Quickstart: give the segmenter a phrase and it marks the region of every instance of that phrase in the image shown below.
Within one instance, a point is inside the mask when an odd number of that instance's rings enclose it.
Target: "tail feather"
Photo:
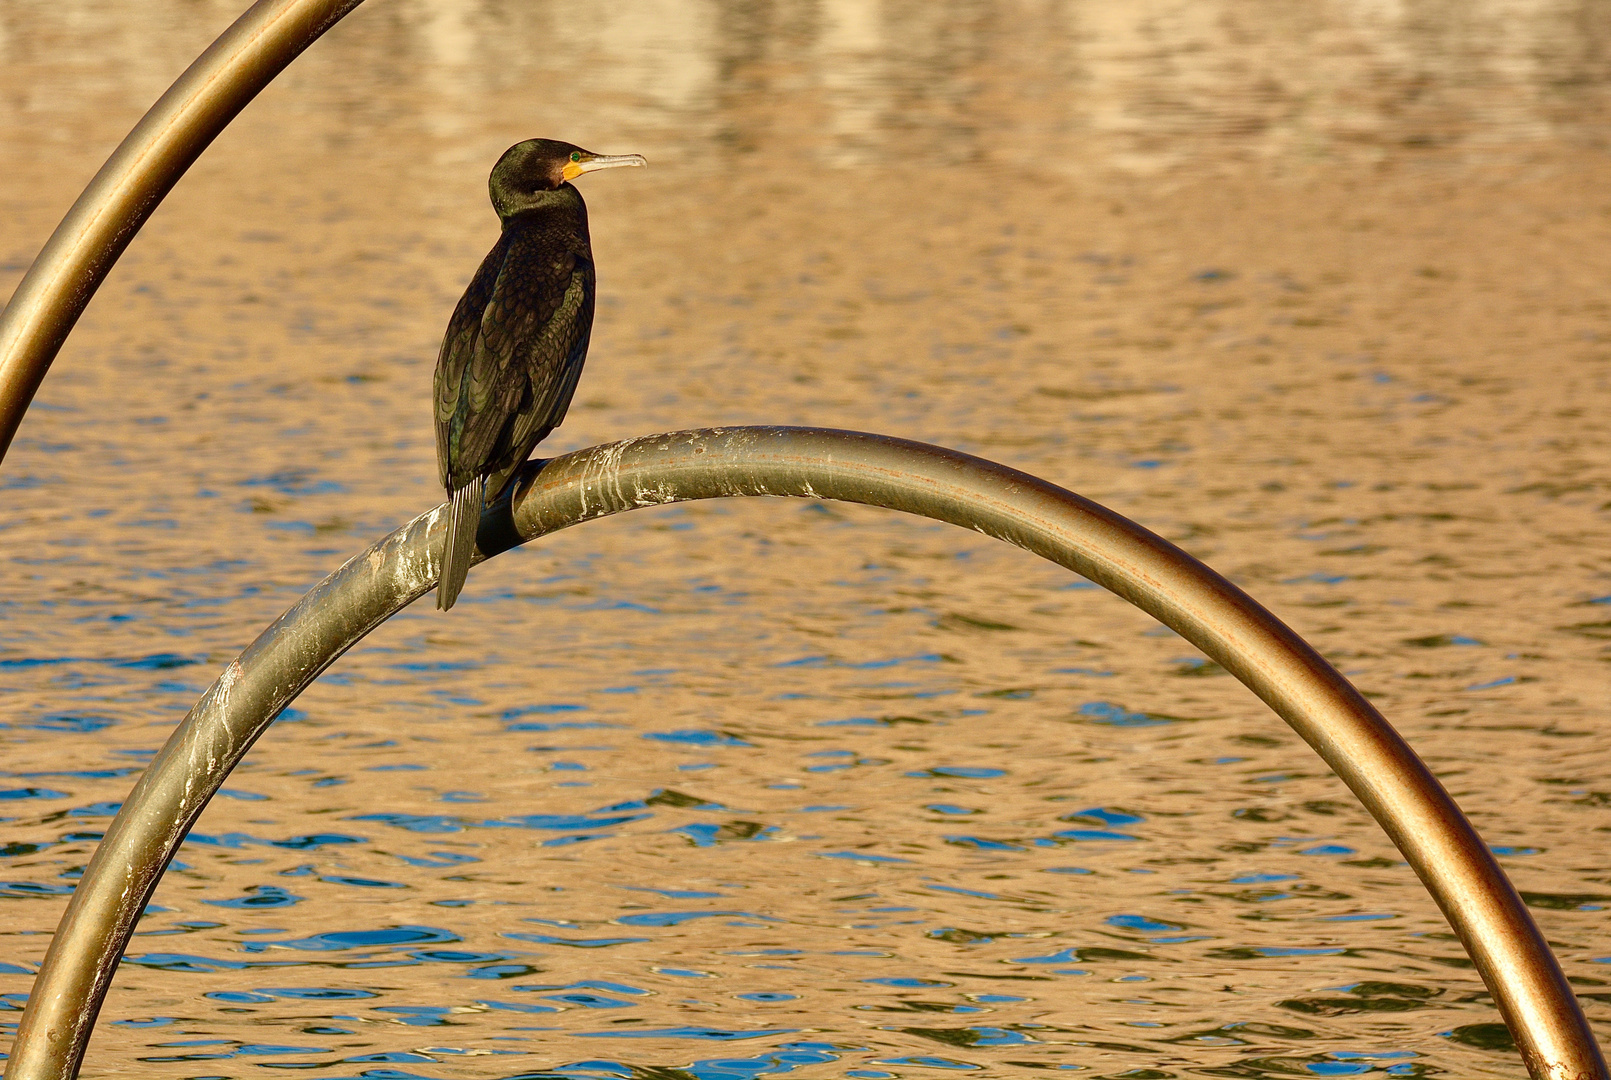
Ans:
[[[464,486],[452,492],[437,595],[437,608],[445,611],[452,607],[465,582],[475,548],[476,535],[483,507],[485,477],[476,477]]]

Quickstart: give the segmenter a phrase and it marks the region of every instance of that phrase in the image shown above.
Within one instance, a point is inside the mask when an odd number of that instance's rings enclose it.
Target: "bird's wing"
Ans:
[[[461,413],[466,409],[465,377],[478,344],[484,312],[491,300],[506,259],[509,243],[508,235],[502,235],[481,264],[454,311],[443,339],[434,379],[434,408],[440,478],[445,487],[452,488],[456,478],[460,487],[475,472],[474,468],[465,469],[460,444],[462,429]]]
[[[496,495],[505,479],[564,416],[584,357],[593,313],[593,273],[591,261],[538,230],[510,228],[484,263],[471,291],[490,279],[478,322],[461,337],[469,342],[461,361],[459,350],[444,344],[444,358],[451,353],[454,362],[438,364],[437,417],[444,483],[450,488],[463,485],[471,476],[493,474],[496,482],[487,489],[488,498]],[[459,329],[457,312],[448,337]],[[472,302],[468,292],[461,311]]]
[[[591,261],[575,253],[571,255],[568,279],[549,318],[528,342],[531,393],[509,431],[514,465],[519,466],[543,438],[563,421],[576,387],[585,360],[594,312],[594,270]]]
[[[544,251],[523,230],[506,229],[498,246],[483,265],[491,266],[494,254],[500,256],[454,391],[448,420],[446,483],[451,487],[464,483],[469,477],[493,472],[511,452],[510,428],[529,407],[535,366],[541,366],[531,354],[531,345],[553,317],[564,296],[570,256],[561,254],[562,265],[556,265],[554,253]],[[438,409],[447,403],[446,390]]]

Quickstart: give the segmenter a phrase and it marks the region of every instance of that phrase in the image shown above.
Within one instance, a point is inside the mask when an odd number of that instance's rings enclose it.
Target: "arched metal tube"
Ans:
[[[363,0],[259,0],[203,52],[135,126],[82,193],[34,261],[0,315],[0,461],[61,346],[112,266],[162,199],[214,138],[287,64]]]
[[[528,466],[514,498],[486,511],[477,541],[487,556],[580,522],[646,506],[696,499],[766,495],[833,499],[885,507],[969,527],[1038,554],[1097,582],[1168,625],[1251,688],[1317,751],[1370,810],[1434,896],[1487,984],[1535,1080],[1607,1080],[1606,1065],[1561,970],[1515,890],[1455,803],[1381,715],[1311,647],[1238,588],[1168,542],[1104,507],[1022,472],[947,449],[874,435],[817,429],[730,428],[657,435],[594,448]],[[376,626],[436,585],[444,520],[440,507],[402,527],[341,567],[268,628],[215,682],[163,747],[116,816],[70,901],[23,1016],[6,1080],[61,1080],[75,1074],[118,959],[162,872],[207,802],[273,718],[328,665]]]

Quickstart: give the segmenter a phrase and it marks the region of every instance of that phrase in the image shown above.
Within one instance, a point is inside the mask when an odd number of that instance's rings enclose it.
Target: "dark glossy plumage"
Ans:
[[[595,280],[583,205],[574,188],[567,185],[558,192],[570,195],[571,207],[560,206],[548,213],[533,211],[509,221],[458,305],[447,331],[436,377],[436,414],[441,482],[454,491],[480,475],[492,478],[487,495],[496,497],[508,472],[525,460],[535,445],[562,421],[585,358],[593,316]]]
[[[584,201],[568,177],[617,164],[642,164],[641,157],[606,158],[551,140],[530,140],[509,149],[494,168],[488,185],[504,229],[460,300],[446,331],[435,376],[435,411],[439,472],[451,503],[438,594],[438,607],[451,608],[469,569],[476,527],[485,501],[496,499],[538,443],[562,422],[576,387],[586,355],[594,310],[595,279]]]

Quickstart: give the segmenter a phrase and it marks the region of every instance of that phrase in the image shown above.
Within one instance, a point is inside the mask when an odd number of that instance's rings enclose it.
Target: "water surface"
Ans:
[[[484,175],[505,145],[538,133],[651,157],[651,169],[588,178],[602,293],[590,365],[555,451],[665,429],[723,423],[813,423],[931,440],[1023,467],[1132,515],[1231,576],[1337,661],[1425,756],[1497,849],[1602,1029],[1611,995],[1608,738],[1611,344],[1610,15],[1597,3],[666,2],[640,5],[372,0],[293,66],[214,146],[135,241],[64,349],[2,470],[0,1002],[19,1010],[68,892],[137,773],[221,667],[303,592],[356,551],[439,500],[427,401],[440,329],[495,230]],[[1247,691],[1158,624],[1059,569],[969,532],[861,508],[758,499],[650,509],[557,535],[478,570],[455,611],[408,610],[339,662],[262,740],[203,817],[158,891],[109,998],[85,1075],[427,1077],[1029,1076],[1524,1075],[1483,987],[1414,876],[1343,785]],[[0,287],[9,290],[85,182],[142,110],[234,14],[227,3],[29,3],[0,8]]]

